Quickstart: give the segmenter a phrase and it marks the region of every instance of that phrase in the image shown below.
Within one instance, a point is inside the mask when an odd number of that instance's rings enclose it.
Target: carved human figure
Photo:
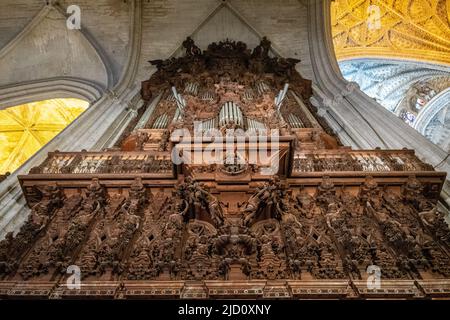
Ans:
[[[437,206],[435,206],[430,209],[419,212],[419,216],[421,220],[425,225],[430,227],[434,227],[435,224],[438,217],[437,212]]]
[[[316,198],[318,203],[321,204],[326,207],[332,202],[336,199],[336,189],[333,182],[330,178],[329,176],[323,176],[321,183],[318,187],[317,190]],[[321,169],[318,170],[321,171]]]
[[[219,228],[224,222],[224,216],[222,207],[220,201],[208,191],[206,190],[206,186],[194,180],[190,177],[186,177],[184,182],[178,186],[177,193],[180,196],[181,200],[178,204],[178,208],[180,215],[184,216],[185,219],[199,219],[201,211],[205,211],[209,216],[215,225]]]
[[[407,181],[402,187],[402,192],[405,200],[414,204],[418,204],[417,203],[422,197],[422,193],[423,187],[420,181],[414,175],[410,175],[412,176],[409,176]]]
[[[338,221],[340,218],[340,213],[341,211],[336,203],[331,203],[328,205],[328,209],[326,215],[326,222],[328,226],[331,230],[335,230],[335,227],[338,227]]]
[[[256,220],[261,213],[262,209],[269,208],[270,213],[272,218],[280,220],[287,210],[287,206],[284,202],[285,195],[278,177],[276,175],[256,191],[244,205],[241,209],[243,216],[243,225],[250,225]]]
[[[194,41],[191,37],[187,37],[186,40],[184,40],[182,44],[186,51],[186,55],[188,56],[192,56],[201,54],[201,51],[199,47],[195,45]]]
[[[266,255],[274,255],[274,253],[272,247],[272,243],[271,238],[267,235],[262,235],[261,240],[261,253],[263,256]]]
[[[449,227],[444,218],[444,214],[440,212],[437,208],[437,206],[433,206],[431,209],[426,207],[418,214],[420,218],[424,225],[430,228],[439,240],[445,243],[450,244],[450,231]]]

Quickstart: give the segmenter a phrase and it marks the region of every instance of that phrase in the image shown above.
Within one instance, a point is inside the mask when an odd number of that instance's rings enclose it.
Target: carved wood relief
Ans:
[[[39,297],[176,298],[238,297],[243,298],[342,298],[391,297],[416,298],[450,296],[450,231],[436,205],[445,175],[419,160],[411,150],[355,150],[342,146],[319,120],[308,100],[312,93],[311,82],[302,78],[295,70],[296,60],[276,57],[271,53],[269,41],[264,38],[259,46],[250,51],[242,42],[226,41],[212,44],[203,53],[189,37],[183,44],[187,52],[183,57],[151,61],[157,68],[153,76],[142,84],[142,96],[149,107],[153,98],[161,95],[145,125],[127,129],[119,147],[102,152],[54,152],[39,166],[19,178],[31,211],[29,219],[16,235],[10,234],[0,244],[0,298],[17,297]],[[219,163],[209,163],[204,159],[196,163],[173,163],[173,154],[180,145],[204,152],[214,140],[213,129],[232,140],[232,151],[219,148],[210,156],[220,159]],[[263,172],[261,161],[251,162],[250,151],[261,146],[261,142],[251,138],[266,129],[274,129],[279,135],[278,149],[268,155],[279,159],[278,169],[269,174]],[[368,266],[378,266],[381,271],[382,287],[374,289],[367,288]],[[68,266],[80,267],[81,289],[68,288]],[[203,141],[173,136],[180,127],[190,133],[201,132]],[[228,134],[230,129],[258,129],[249,135]],[[195,127],[196,122],[202,122],[202,130]],[[276,144],[273,137],[268,140],[268,145]]]

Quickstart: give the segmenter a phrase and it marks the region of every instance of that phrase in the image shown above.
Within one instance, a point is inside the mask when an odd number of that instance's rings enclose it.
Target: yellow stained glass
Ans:
[[[77,99],[51,99],[8,108],[0,110],[0,174],[14,171],[19,167],[59,133],[80,115],[84,111],[88,108],[89,103],[83,100]]]
[[[450,65],[450,0],[333,0],[331,8],[331,19],[333,40],[336,56],[338,60],[373,57],[415,60]]]

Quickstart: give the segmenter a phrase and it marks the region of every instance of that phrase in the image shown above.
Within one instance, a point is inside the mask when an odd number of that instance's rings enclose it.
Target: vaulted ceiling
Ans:
[[[366,57],[398,58],[403,59],[429,62],[450,65],[450,2],[446,0],[334,0],[332,4],[332,31],[335,49],[338,60]]]
[[[261,36],[267,36],[282,55],[302,59],[301,70],[307,79],[312,77],[312,71],[307,43],[307,10],[302,0],[284,0],[282,4],[272,1],[265,1],[263,7],[258,0],[241,1],[237,0],[164,0],[140,1],[141,11],[137,12],[132,0],[80,0],[75,2],[67,0],[1,0],[0,5],[0,82],[0,87],[30,81],[37,81],[44,78],[65,77],[88,81],[106,90],[114,87],[122,77],[130,55],[135,14],[140,14],[142,21],[141,28],[139,72],[137,82],[146,79],[153,68],[146,62],[151,59],[167,58],[173,54],[187,36],[202,29],[210,29],[203,33],[204,41],[217,41],[221,35],[243,38],[233,40],[247,40],[249,32]],[[74,3],[81,9],[81,30],[66,30],[66,8]]]

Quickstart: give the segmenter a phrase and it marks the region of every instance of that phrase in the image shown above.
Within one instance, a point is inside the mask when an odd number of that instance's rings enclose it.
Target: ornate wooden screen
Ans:
[[[54,152],[39,166],[19,178],[31,211],[29,219],[14,237],[11,233],[0,244],[0,297],[71,297],[82,296],[120,298],[209,298],[362,298],[371,297],[416,298],[450,296],[450,230],[435,207],[446,175],[419,160],[412,150],[353,150],[341,145],[308,101],[312,94],[311,81],[303,79],[295,69],[298,60],[273,57],[267,38],[251,51],[244,43],[227,41],[211,44],[203,53],[189,37],[184,43],[185,54],[178,58],[150,61],[158,69],[142,86],[143,108],[125,131],[117,146],[103,152]],[[81,288],[70,289],[68,266],[77,266],[81,272]],[[370,269],[381,271],[381,286],[370,286]],[[267,161],[261,161],[260,151],[265,148]]]

